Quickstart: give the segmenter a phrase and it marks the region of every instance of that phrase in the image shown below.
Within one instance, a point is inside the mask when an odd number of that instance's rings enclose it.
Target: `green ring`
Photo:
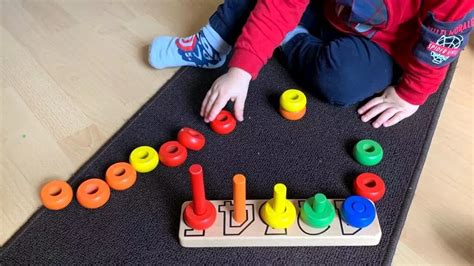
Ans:
[[[365,166],[373,166],[379,164],[383,157],[383,151],[382,146],[377,142],[369,139],[365,139],[360,141],[353,147],[353,155],[356,161]]]
[[[315,228],[324,228],[328,226],[333,222],[335,215],[335,211],[334,207],[326,197],[323,193],[319,193],[314,196],[306,200],[300,210],[300,216],[303,221],[308,225]],[[317,208],[316,212],[314,206],[315,202],[315,198],[319,198],[319,202]]]

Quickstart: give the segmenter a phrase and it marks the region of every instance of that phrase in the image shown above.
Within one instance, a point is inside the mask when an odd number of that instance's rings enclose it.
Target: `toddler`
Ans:
[[[342,106],[352,105],[368,98],[374,97],[357,109],[363,122],[371,121],[374,128],[391,126],[412,115],[437,89],[444,78],[449,65],[466,45],[474,23],[474,0],[323,0],[318,1],[302,0],[225,0],[211,17],[208,24],[197,33],[185,38],[161,36],[154,39],[149,49],[149,63],[156,68],[191,66],[206,68],[217,68],[223,65],[232,48],[233,54],[229,62],[229,71],[215,81],[203,101],[200,113],[206,123],[213,120],[230,99],[234,104],[234,112],[237,119],[242,122],[245,102],[250,81],[256,79],[260,70],[278,47],[286,65],[293,77],[329,103]]]

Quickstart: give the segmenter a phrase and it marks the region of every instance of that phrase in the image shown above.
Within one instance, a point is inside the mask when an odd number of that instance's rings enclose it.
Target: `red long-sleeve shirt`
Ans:
[[[474,25],[474,0],[327,0],[324,4],[324,13],[329,22],[338,30],[352,34],[360,34],[370,39],[386,50],[402,68],[404,72],[400,83],[396,85],[397,94],[408,102],[418,105],[423,104],[430,95],[435,92],[444,78],[449,65],[459,54],[468,42],[469,35]],[[250,73],[255,80],[260,70],[272,55],[273,51],[281,42],[287,33],[297,26],[310,0],[258,0],[234,47],[234,54],[228,66],[240,68]]]

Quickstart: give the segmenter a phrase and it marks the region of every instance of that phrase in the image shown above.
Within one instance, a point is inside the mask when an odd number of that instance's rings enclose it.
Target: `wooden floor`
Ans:
[[[163,34],[186,35],[200,28],[220,2],[216,0],[131,0],[125,1],[85,0],[31,1],[1,0],[1,113],[1,179],[0,202],[1,206],[0,243],[4,243],[29,217],[40,205],[38,194],[41,185],[53,178],[66,179],[106,141],[177,69],[157,71],[148,67],[145,60],[146,47],[155,35]],[[410,263],[474,263],[473,200],[473,78],[474,46],[472,41],[462,56],[438,126],[394,260],[395,264]]]

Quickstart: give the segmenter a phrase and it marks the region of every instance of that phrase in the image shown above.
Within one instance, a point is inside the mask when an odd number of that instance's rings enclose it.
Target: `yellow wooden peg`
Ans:
[[[282,229],[290,227],[295,221],[297,216],[295,207],[291,201],[287,200],[286,195],[287,189],[284,184],[278,183],[274,187],[273,199],[266,202],[261,210],[261,216],[265,223],[273,228],[278,229]]]

